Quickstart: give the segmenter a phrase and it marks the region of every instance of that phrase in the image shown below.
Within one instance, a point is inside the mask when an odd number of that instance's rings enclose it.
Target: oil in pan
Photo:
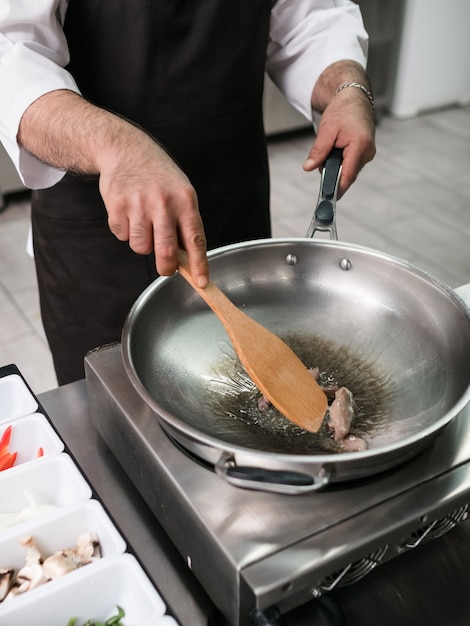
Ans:
[[[212,434],[227,442],[267,452],[304,455],[333,454],[341,453],[341,448],[331,439],[324,424],[318,433],[310,433],[298,427],[282,416],[272,404],[261,410],[259,406],[260,393],[235,355],[225,353],[207,380],[208,390],[207,403],[214,416]],[[324,386],[336,385],[345,387],[351,391],[354,397],[355,415],[351,431],[366,441],[375,432],[386,427],[389,407],[395,394],[388,376],[376,370],[373,365],[342,347],[336,348],[316,337],[307,338],[294,335],[281,337],[308,368],[319,367],[319,383]]]

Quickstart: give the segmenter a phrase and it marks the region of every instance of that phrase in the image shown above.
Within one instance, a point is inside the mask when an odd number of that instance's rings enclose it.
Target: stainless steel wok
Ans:
[[[284,339],[308,367],[318,366],[325,381],[334,380],[352,390],[358,409],[353,431],[366,439],[368,450],[341,454],[324,434],[313,435],[294,426],[273,409],[260,413],[257,402],[259,395],[240,364],[220,322],[180,275],[157,279],[136,301],[123,328],[122,347],[125,367],[130,380],[153,411],[167,435],[201,461],[212,465],[220,475],[237,486],[287,493],[302,493],[323,488],[329,484],[367,477],[389,469],[417,455],[466,406],[470,398],[470,312],[455,292],[414,265],[370,249],[342,242],[306,238],[260,240],[221,248],[209,254],[212,280],[248,314]],[[309,231],[334,226],[334,200],[331,196],[330,216],[317,215]]]

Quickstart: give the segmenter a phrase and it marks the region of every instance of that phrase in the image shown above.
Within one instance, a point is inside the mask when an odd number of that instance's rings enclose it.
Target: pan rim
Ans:
[[[123,327],[121,343],[121,350],[126,372],[132,384],[141,397],[155,413],[165,433],[167,425],[199,445],[215,448],[222,453],[245,455],[252,455],[260,458],[303,465],[324,465],[341,464],[387,456],[430,439],[462,412],[470,402],[470,384],[450,409],[434,422],[420,431],[388,444],[358,452],[344,452],[333,454],[294,454],[256,449],[229,442],[201,431],[174,415],[152,397],[138,376],[133,361],[131,347],[131,332],[133,321],[151,296],[169,282],[174,280],[177,274],[157,278],[139,297],[130,310]],[[439,289],[453,301],[470,323],[470,308],[462,297],[446,283],[426,270],[404,259],[361,245],[342,241],[305,238],[284,238],[261,239],[227,245],[208,252],[209,261],[244,249],[266,247],[275,245],[290,246],[309,245],[339,249],[343,252],[352,251],[383,259],[416,274]]]

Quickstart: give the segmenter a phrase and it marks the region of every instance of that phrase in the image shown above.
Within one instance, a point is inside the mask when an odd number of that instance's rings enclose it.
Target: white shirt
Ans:
[[[15,165],[24,184],[32,189],[49,187],[58,182],[64,175],[63,171],[41,162],[18,145],[16,138],[22,115],[29,105],[45,93],[59,89],[79,90],[72,76],[64,68],[69,62],[68,46],[62,28],[69,0],[0,0],[0,139]],[[358,5],[348,0],[277,0],[272,10],[269,41],[267,51],[266,71],[293,105],[308,119],[312,119],[311,96],[316,80],[324,69],[333,62],[344,59],[356,60],[365,68],[368,40]]]

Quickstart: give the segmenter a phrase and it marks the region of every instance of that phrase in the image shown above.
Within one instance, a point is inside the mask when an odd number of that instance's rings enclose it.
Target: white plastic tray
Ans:
[[[105,620],[116,614],[118,605],[125,610],[125,626],[178,626],[173,617],[165,614],[165,604],[136,559],[126,552],[125,541],[99,502],[92,499],[91,488],[69,455],[64,452],[65,446],[45,416],[37,412],[38,403],[20,376],[13,374],[0,379],[0,438],[7,426],[12,425],[9,452],[17,452],[16,464],[11,468],[0,472],[0,513],[16,513],[29,506],[28,494],[39,504],[52,504],[54,508],[42,515],[7,528],[0,528],[0,567],[20,568],[25,564],[26,550],[18,541],[31,535],[42,554],[46,557],[61,549],[74,547],[80,534],[95,530],[100,540],[102,558],[54,580],[0,604],[0,626],[23,626],[40,623],[50,626],[65,626],[71,617],[77,617],[77,626],[81,626],[89,619]],[[43,457],[37,457],[38,448],[43,448]]]
[[[75,547],[79,536],[84,533],[90,531],[96,532],[100,542],[103,559],[123,553],[126,548],[124,540],[107,515],[101,504],[95,500],[89,500],[82,503],[61,508],[54,513],[10,529],[4,530],[0,536],[0,568],[5,567],[21,568],[25,563],[26,549],[19,543],[22,539],[31,535],[42,555],[46,557],[62,549]],[[11,600],[20,603],[29,594],[41,592],[41,586]],[[93,568],[96,562],[83,566],[86,568]],[[0,624],[2,624],[1,613],[4,603],[0,607]],[[73,577],[76,571],[66,575]],[[45,585],[55,585],[54,581]]]
[[[35,505],[51,505],[55,507],[63,507],[90,499],[92,495],[91,488],[69,456],[64,453],[60,454],[41,458],[36,463],[32,462],[16,466],[7,471],[0,472],[0,534],[7,529],[3,526],[12,527],[12,523],[17,519],[17,515],[31,505],[28,496],[33,499]],[[7,518],[2,517],[3,514],[10,514]],[[28,523],[28,519],[19,523]]]
[[[12,374],[7,376],[0,378],[0,424],[28,415],[37,411],[38,405],[34,397],[20,376],[16,374]]]
[[[35,590],[25,593],[20,602],[18,597],[0,605],[0,624],[7,626],[23,626],[35,624],[47,624],[47,626],[65,626],[71,617],[77,617],[77,626],[82,626],[88,619],[105,620],[117,613],[117,604],[126,612],[122,622],[127,626],[172,626],[177,624],[171,617],[164,617],[165,605],[162,599],[151,583],[135,558],[130,553],[115,557],[107,558],[73,572],[54,582],[45,584],[37,594]]]
[[[39,413],[34,414],[19,418],[11,422],[12,429],[9,447],[10,452],[17,452],[17,457],[13,467],[17,467],[24,463],[38,460],[37,453],[41,446],[43,450],[43,458],[62,452],[65,446],[45,417],[45,416]],[[0,438],[5,430],[11,424],[7,423],[0,426]],[[8,469],[2,471],[1,474],[11,471]]]

